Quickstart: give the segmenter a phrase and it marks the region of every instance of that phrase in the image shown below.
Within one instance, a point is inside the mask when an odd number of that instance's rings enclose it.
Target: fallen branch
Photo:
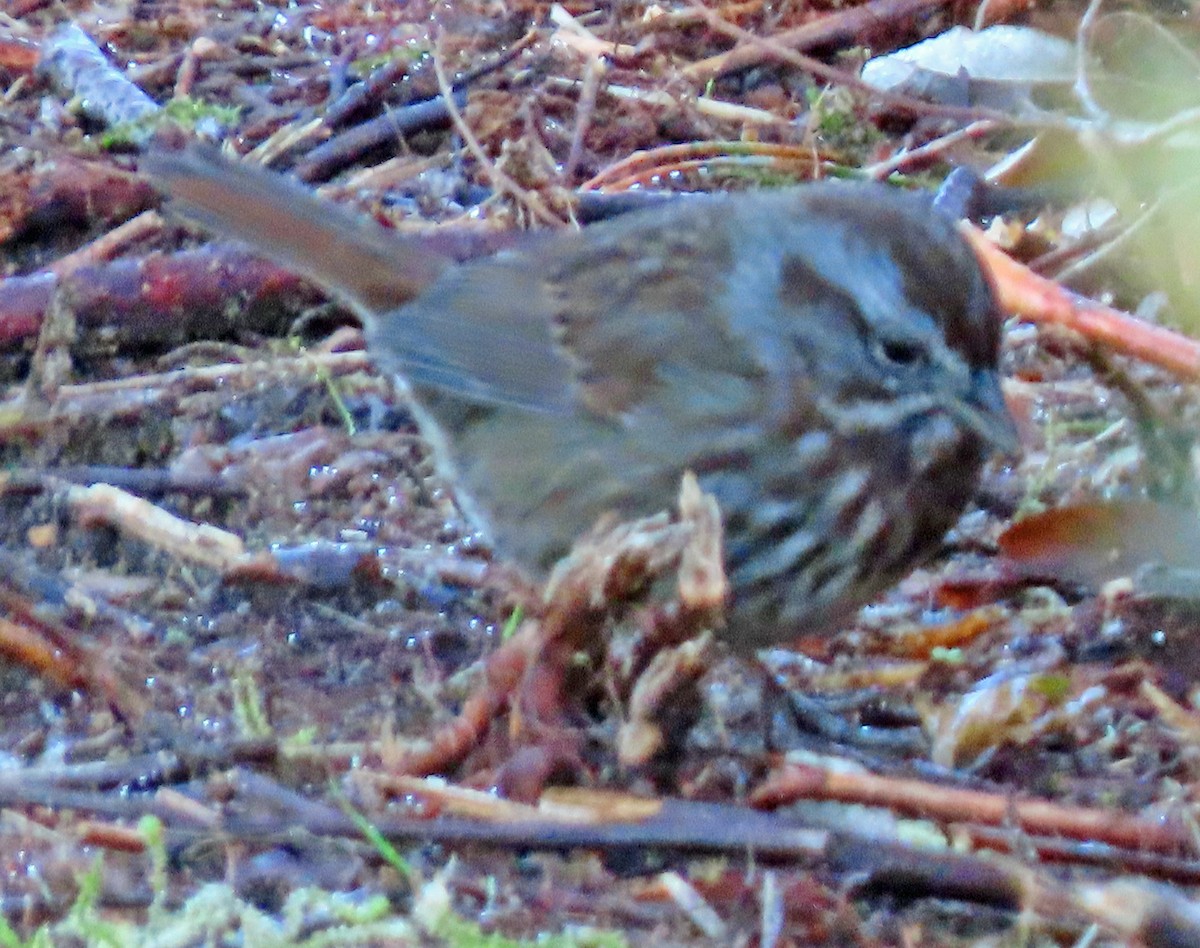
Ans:
[[[0,346],[20,344],[36,338],[55,293],[66,293],[84,344],[99,337],[105,344],[167,346],[199,338],[217,338],[241,333],[279,331],[299,312],[324,300],[322,293],[301,278],[264,261],[244,249],[220,245],[176,253],[79,266],[64,278],[48,271],[0,281]]]

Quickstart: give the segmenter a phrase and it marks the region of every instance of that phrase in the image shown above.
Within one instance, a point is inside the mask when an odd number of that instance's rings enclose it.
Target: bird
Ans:
[[[731,598],[721,636],[737,651],[754,651],[799,637],[832,633],[865,604],[932,557],[975,492],[983,464],[995,452],[1016,450],[1017,434],[1003,397],[998,366],[1002,320],[989,279],[953,222],[925,196],[877,183],[828,181],[673,201],[577,229],[529,234],[494,256],[462,263],[321,198],[296,181],[193,142],[179,150],[152,144],[138,162],[181,214],[313,280],[357,313],[378,368],[406,379],[441,473],[456,486],[459,505],[496,551],[534,576],[543,576],[601,516],[638,517],[669,509],[687,470],[719,504]]]

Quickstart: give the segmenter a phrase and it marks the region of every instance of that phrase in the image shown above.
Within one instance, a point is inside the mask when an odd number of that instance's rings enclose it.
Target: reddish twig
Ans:
[[[1200,343],[1171,330],[1151,324],[1109,306],[1083,298],[1036,274],[1000,250],[978,229],[964,224],[963,231],[993,279],[1002,309],[1034,323],[1059,326],[1076,332],[1107,349],[1157,365],[1189,381],[1200,379]]]
[[[85,246],[55,261],[48,269],[60,278],[67,276],[85,266],[98,264],[112,259],[135,243],[160,232],[164,224],[162,217],[155,211],[147,211],[111,230]]]
[[[32,72],[38,61],[40,54],[40,48],[34,41],[13,35],[0,35],[0,67],[13,73],[22,74],[28,74]],[[11,11],[17,16],[21,15],[19,11]],[[17,3],[18,9],[23,4]]]
[[[906,813],[952,822],[1003,825],[1010,822],[1030,833],[1102,842],[1124,847],[1175,854],[1189,847],[1190,841],[1179,828],[1107,810],[1060,805],[1041,800],[1015,799],[1012,795],[947,787],[921,781],[797,764],[784,766],[756,790],[751,801],[759,807],[778,807],[803,799],[820,799],[880,806]]]
[[[122,718],[134,724],[140,721],[148,708],[146,701],[115,675],[110,661],[97,650],[78,641],[75,634],[63,627],[25,615],[23,623],[0,618],[0,653],[10,661],[25,667],[63,689],[84,689],[101,695]]]
[[[325,298],[316,288],[299,277],[236,247],[216,246],[177,253],[80,266],[64,279],[46,272],[0,281],[0,346],[22,343],[36,337],[55,292],[66,292],[75,321],[84,337],[89,330],[103,333],[106,341],[129,345],[170,345],[196,338],[212,338],[245,332],[279,330],[297,313]],[[242,305],[230,306],[231,300],[242,300]]]
[[[613,611],[646,588],[649,579],[679,569],[680,579],[676,622],[694,635],[701,617],[711,626],[729,591],[720,564],[720,523],[714,500],[701,493],[694,476],[685,475],[680,498],[680,522],[672,523],[665,513],[628,524],[603,524],[583,538],[555,569],[543,594],[541,618],[528,621],[487,661],[485,679],[468,700],[459,716],[427,741],[405,749],[403,753],[385,762],[393,772],[420,775],[445,771],[458,764],[478,744],[501,713],[508,708],[510,733],[546,728],[560,718],[565,702],[564,683],[574,655],[581,651],[594,652],[603,645],[605,624]]]
[[[148,183],[103,161],[85,161],[69,155],[58,155],[52,160],[41,163],[32,170],[23,168],[5,172],[0,178],[0,242],[10,240],[32,231],[51,232],[62,226],[81,229],[123,221],[155,205],[160,198]]]

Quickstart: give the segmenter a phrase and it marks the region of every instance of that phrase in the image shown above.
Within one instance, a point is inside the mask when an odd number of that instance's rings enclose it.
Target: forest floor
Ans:
[[[1194,144],[1183,141],[1200,98],[1188,10],[1106,11],[924,0],[562,3],[486,0],[274,4],[268,0],[8,0],[0,26],[0,944],[891,945],[1200,943],[1200,822],[1200,610],[1192,439],[1200,409],[1187,327],[1196,324]],[[181,223],[137,169],[139,144],[168,122],[257,158],[386,225],[474,256],[526,229],[547,230],[614,213],[646,191],[763,188],[823,177],[871,177],[934,190],[953,167],[974,168],[1006,213],[974,218],[1024,269],[1001,298],[1044,294],[1005,321],[1002,369],[1022,452],[993,462],[941,553],[832,636],[804,637],[762,656],[783,689],[766,688],[763,669],[716,646],[680,647],[652,666],[644,633],[672,609],[660,589],[628,606],[638,584],[612,567],[614,536],[577,555],[575,584],[552,603],[489,552],[432,466],[404,386],[376,369],[351,315],[305,281]],[[881,92],[857,79],[862,62],[976,19],[1023,28],[951,66],[931,89]],[[1055,306],[1087,311],[1147,320],[1152,342],[1051,317]],[[988,55],[1005,65],[979,82]]]

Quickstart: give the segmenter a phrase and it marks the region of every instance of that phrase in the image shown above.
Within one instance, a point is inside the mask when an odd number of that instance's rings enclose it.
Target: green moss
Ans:
[[[135,122],[118,124],[106,130],[99,138],[100,148],[107,150],[144,144],[164,124],[179,126],[190,131],[205,122],[211,122],[223,127],[235,124],[241,108],[207,103],[186,96],[170,100],[157,112]]]

